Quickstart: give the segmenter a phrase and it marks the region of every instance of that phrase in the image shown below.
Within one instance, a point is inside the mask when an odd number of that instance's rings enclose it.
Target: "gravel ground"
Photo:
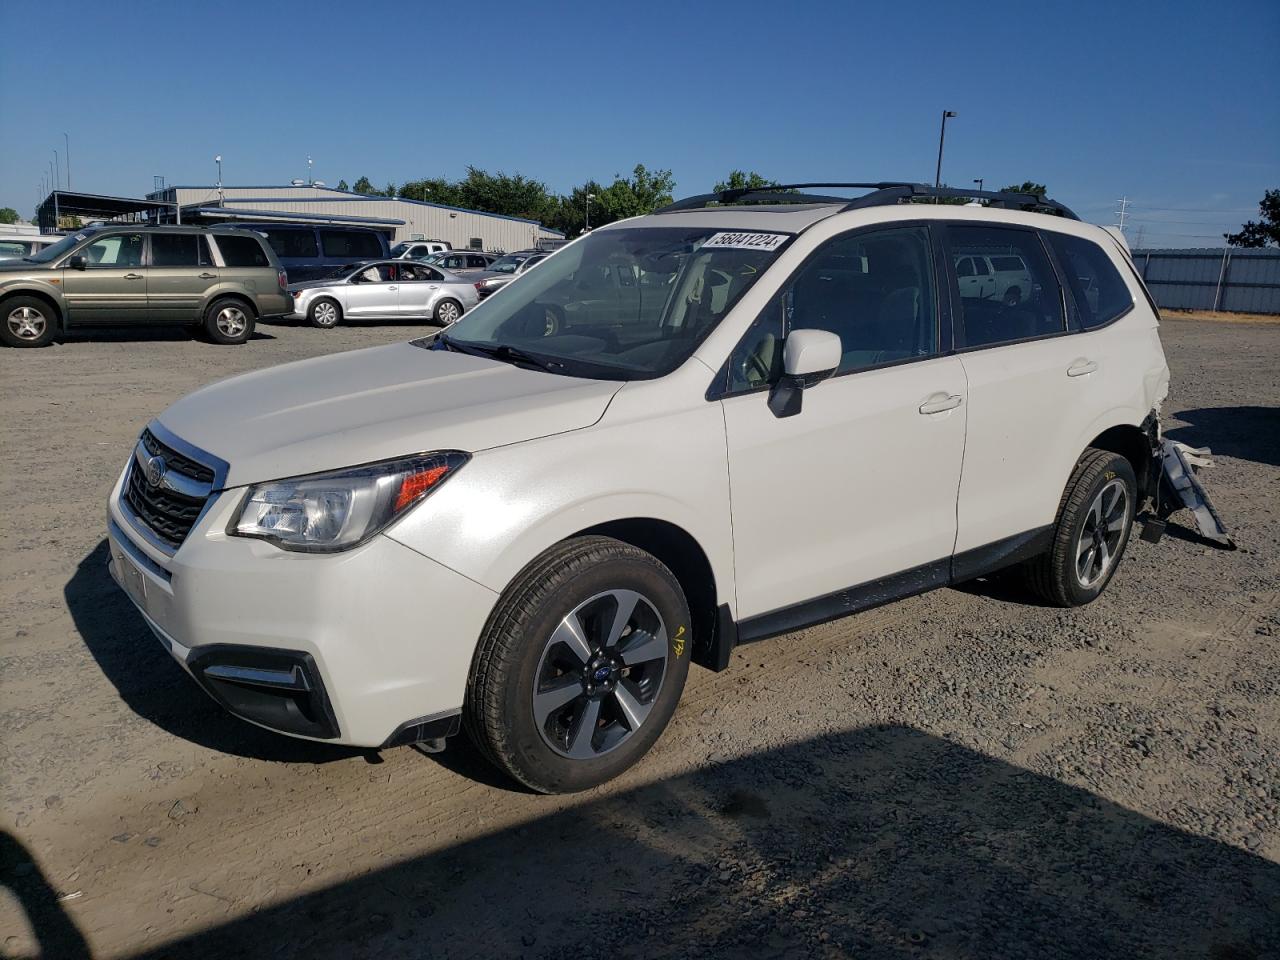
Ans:
[[[1177,525],[1159,546],[1136,541],[1105,597],[1071,613],[1036,606],[1000,579],[943,591],[738,650],[726,674],[694,671],[674,723],[649,759],[618,781],[576,798],[532,797],[497,779],[461,741],[436,758],[404,748],[377,755],[307,744],[265,733],[220,712],[164,654],[104,571],[103,501],[141,426],[171,400],[212,379],[292,359],[404,339],[420,331],[402,325],[320,331],[273,324],[242,349],[129,331],[84,337],[44,351],[0,351],[3,460],[0,485],[0,729],[3,740],[0,925],[3,957],[770,957],[1177,957],[1244,960],[1280,955],[1280,497],[1280,326],[1167,321],[1162,330],[1175,382],[1167,413],[1173,437],[1214,447],[1219,465],[1206,480],[1241,549],[1214,550]]]

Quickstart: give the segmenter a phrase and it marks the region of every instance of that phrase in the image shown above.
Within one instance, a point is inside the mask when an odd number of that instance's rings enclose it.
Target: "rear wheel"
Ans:
[[[1137,498],[1137,486],[1134,471],[1126,458],[1112,452],[1090,448],[1077,464],[1063,494],[1051,546],[1048,552],[1028,562],[1025,569],[1028,584],[1035,593],[1051,604],[1067,607],[1088,604],[1101,594],[1116,571],[1130,536]]]
[[[688,605],[678,583],[666,566],[646,552],[607,537],[592,536],[572,539],[550,549],[523,571],[499,601],[478,647],[469,683],[465,719],[470,736],[498,768],[540,793],[559,793],[583,790],[615,777],[638,761],[659,738],[675,710],[688,672],[690,645]]]
[[[17,296],[6,300],[0,307],[3,322],[0,326],[0,338],[6,345],[14,347],[42,347],[52,342],[57,330],[57,315],[53,308],[44,300],[34,297]]]
[[[252,336],[255,323],[255,317],[252,309],[243,301],[233,298],[226,297],[215,300],[206,310],[204,325],[205,332],[214,343],[225,345],[235,345],[244,343]]]
[[[1016,287],[1011,287],[1006,292],[1003,299],[1005,305],[1011,307],[1016,307],[1021,303],[1022,295],[1020,288]]]
[[[308,312],[308,317],[311,324],[319,328],[328,329],[337,325],[340,321],[342,316],[341,309],[336,301],[329,299],[319,299],[311,306]]]
[[[439,302],[435,308],[434,313],[435,322],[443,326],[448,326],[453,324],[461,317],[463,310],[460,303],[451,299],[444,299]]]

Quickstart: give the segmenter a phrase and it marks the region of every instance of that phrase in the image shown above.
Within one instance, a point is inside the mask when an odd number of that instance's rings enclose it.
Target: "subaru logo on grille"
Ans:
[[[158,486],[165,475],[167,471],[167,464],[162,456],[152,456],[146,462],[144,470],[146,478],[149,484],[153,486]]]

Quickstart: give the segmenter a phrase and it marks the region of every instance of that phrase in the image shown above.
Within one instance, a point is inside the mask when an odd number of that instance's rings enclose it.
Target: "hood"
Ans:
[[[453,449],[472,452],[587,427],[599,420],[622,382],[580,379],[521,368],[490,359],[403,343],[300,361],[235,377],[203,388],[176,402],[157,418],[172,433],[229,463],[227,487],[331,470],[432,450]]]
[[[340,279],[328,278],[297,282],[288,284],[287,288],[289,292],[299,291],[324,287],[328,287],[343,286],[347,285]]]

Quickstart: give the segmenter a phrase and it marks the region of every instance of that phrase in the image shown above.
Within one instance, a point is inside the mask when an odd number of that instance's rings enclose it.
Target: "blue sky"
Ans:
[[[306,155],[315,157],[314,175],[332,184],[366,175],[377,183],[462,174],[467,165],[527,174],[562,192],[590,177],[604,181],[638,163],[674,170],[678,195],[702,192],[734,167],[785,180],[933,179],[940,110],[958,111],[948,128],[943,180],[966,186],[981,176],[989,187],[1031,178],[1094,222],[1113,222],[1117,197],[1131,198],[1130,242],[1142,228],[1145,245],[1217,245],[1219,234],[1255,214],[1264,189],[1280,185],[1280,2],[1069,3],[666,3],[448,2],[168,3],[5,0],[0,6],[0,131],[0,202],[29,217],[56,148],[65,185],[64,131],[70,134],[73,187],[79,190],[140,197],[160,173],[172,184],[212,184],[215,153],[222,153],[227,184],[270,185],[306,175]]]

